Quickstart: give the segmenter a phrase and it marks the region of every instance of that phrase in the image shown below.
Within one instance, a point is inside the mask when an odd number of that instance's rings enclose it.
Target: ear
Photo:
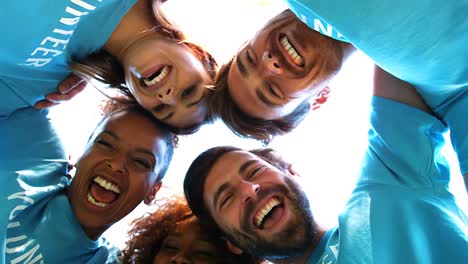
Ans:
[[[233,243],[226,239],[225,242],[226,240],[226,245],[229,251],[230,251],[234,254],[237,255],[241,255],[243,252],[244,251],[233,244]]]
[[[317,95],[312,105],[311,106],[311,110],[315,110],[319,108],[326,102],[328,98],[331,91],[331,89],[327,86],[325,86]]]
[[[162,185],[162,182],[158,182],[160,183],[155,184],[151,190],[149,191],[144,200],[144,203],[148,205],[153,201],[157,193],[160,189]]]

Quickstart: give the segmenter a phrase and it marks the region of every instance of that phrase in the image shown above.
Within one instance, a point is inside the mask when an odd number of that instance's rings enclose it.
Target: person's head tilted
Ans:
[[[272,19],[248,42],[239,51],[233,59],[222,67],[215,82],[215,91],[213,96],[210,100],[210,109],[225,122],[228,127],[238,135],[263,140],[289,132],[293,129],[303,120],[311,105],[323,103],[324,95],[328,94],[328,83],[339,71],[344,61],[354,49],[349,43],[341,42],[323,35],[316,31],[311,29],[297,18],[291,11],[286,10]]]
[[[98,238],[105,230],[128,214],[141,202],[150,203],[160,188],[162,180],[172,158],[173,152],[173,135],[162,125],[155,121],[153,117],[141,107],[129,105],[109,112],[98,125],[89,139],[84,153],[79,159],[76,165],[76,172],[68,189],[67,194],[76,217],[87,235],[93,239]]]
[[[290,164],[286,162],[272,149],[261,149],[250,151],[246,151],[233,147],[215,147],[200,154],[191,165],[184,180],[184,191],[189,205],[194,213],[204,224],[218,227],[221,234],[226,238],[228,245],[233,252],[240,253],[244,251],[253,255],[270,260],[277,259],[293,258],[302,255],[311,247],[321,231],[313,218],[307,197],[294,178],[295,173]]]

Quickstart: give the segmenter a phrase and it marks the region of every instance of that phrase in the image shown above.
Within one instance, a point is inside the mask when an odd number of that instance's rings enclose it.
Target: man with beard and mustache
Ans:
[[[235,134],[268,142],[272,137],[290,132],[302,121],[310,109],[315,109],[325,102],[329,93],[328,83],[339,71],[346,58],[356,50],[360,50],[386,71],[397,77],[414,85],[436,116],[443,120],[451,131],[450,136],[468,189],[468,123],[459,113],[468,112],[468,62],[468,38],[467,1],[457,1],[449,5],[439,0],[393,1],[380,1],[376,3],[369,1],[331,1],[285,0],[293,12],[286,10],[268,22],[239,50],[232,60],[223,66],[217,79],[215,95],[211,99],[210,107]]]
[[[440,150],[444,143],[443,133],[448,129],[442,122],[431,114],[430,110],[412,86],[377,68],[375,72],[374,96],[372,102],[371,125],[369,132],[369,146],[364,158],[361,174],[352,195],[339,219],[337,227],[327,230],[313,216],[307,198],[295,181],[296,171],[276,153],[270,149],[247,151],[233,147],[215,147],[199,155],[189,168],[184,181],[184,191],[191,210],[207,225],[218,227],[228,246],[232,251],[239,254],[244,251],[276,263],[464,263],[468,261],[468,220],[448,189],[450,174],[448,165]]]
[[[149,203],[153,200],[161,185],[162,180],[172,158],[173,148],[173,135],[142,108],[136,105],[129,105],[109,112],[98,125],[90,137],[84,153],[75,165],[76,173],[71,179],[67,174],[68,165],[63,146],[50,121],[45,110],[40,111],[30,108],[15,111],[7,120],[0,120],[0,188],[3,194],[0,209],[0,239],[3,246],[0,252],[0,263],[105,263],[109,254],[109,242],[101,236],[109,227],[128,214],[142,202]]]

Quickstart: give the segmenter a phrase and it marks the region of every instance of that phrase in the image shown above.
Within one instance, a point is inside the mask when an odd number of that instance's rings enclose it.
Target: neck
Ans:
[[[141,33],[153,29],[155,25],[155,20],[151,5],[152,0],[137,0],[134,6],[127,12],[104,46],[104,50],[120,60],[120,56],[125,49],[134,41],[141,37]]]
[[[308,260],[318,245],[321,239],[325,233],[326,233],[327,229],[317,224],[316,229],[316,234],[313,239],[312,242],[309,247],[305,250],[303,254],[300,254],[297,256],[285,259],[277,260],[271,260],[269,261],[275,264],[303,264],[307,263]]]

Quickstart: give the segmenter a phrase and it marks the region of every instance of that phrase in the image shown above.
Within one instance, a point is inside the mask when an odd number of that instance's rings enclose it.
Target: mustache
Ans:
[[[268,196],[275,193],[281,194],[287,197],[289,197],[288,192],[289,194],[289,189],[285,186],[279,185],[281,186],[275,186],[260,188],[260,189],[257,193],[256,199],[251,199],[246,202],[242,217],[242,223],[241,227],[245,230],[250,230],[252,225],[251,216],[255,213],[254,211],[257,204],[262,200]]]

